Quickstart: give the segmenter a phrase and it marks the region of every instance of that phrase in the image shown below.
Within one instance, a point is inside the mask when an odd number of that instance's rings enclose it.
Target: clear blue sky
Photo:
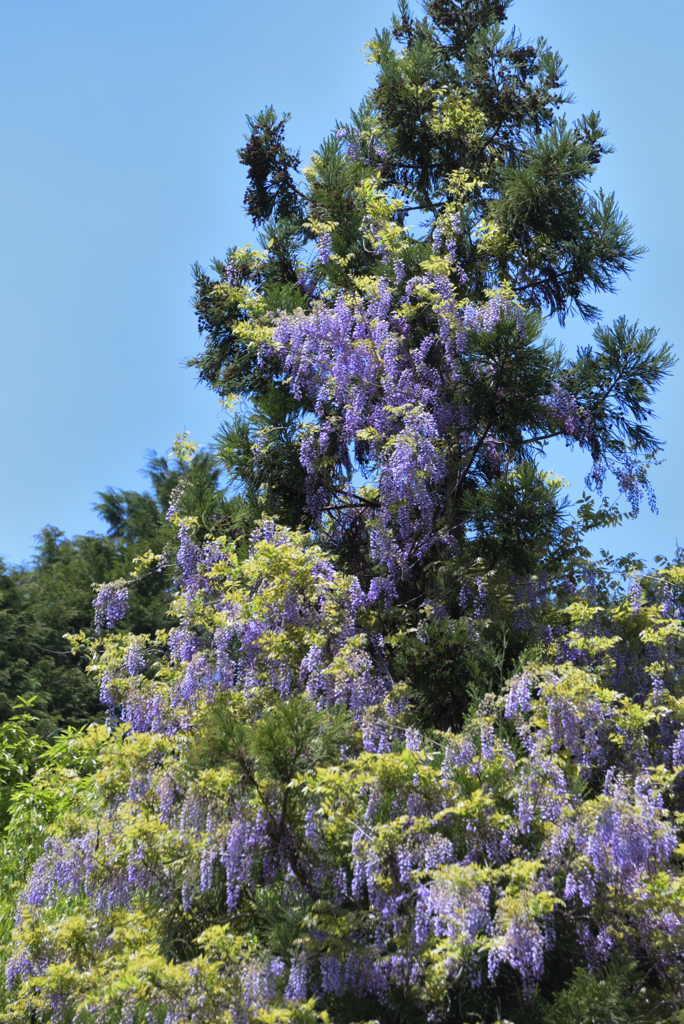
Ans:
[[[199,443],[208,443],[220,422],[216,401],[181,364],[200,347],[192,312],[190,265],[223,254],[228,245],[251,240],[250,226],[242,211],[243,171],[234,154],[244,132],[244,117],[270,103],[293,114],[289,139],[306,157],[332,125],[356,104],[372,79],[360,49],[394,9],[389,0],[296,0],[292,2],[216,0],[4,0],[0,5],[0,126],[3,156],[0,165],[0,425],[4,457],[0,499],[0,554],[13,563],[31,558],[34,534],[49,522],[70,535],[102,528],[91,508],[96,492],[107,487],[141,488],[146,449],[168,452],[175,433],[187,429]],[[564,55],[577,110],[600,109],[616,151],[600,171],[599,183],[615,192],[649,252],[617,295],[601,300],[608,319],[620,314],[661,327],[661,335],[684,354],[679,332],[684,214],[680,195],[684,106],[680,54],[684,7],[673,0],[571,0],[518,0],[510,15],[526,37],[545,36]],[[684,543],[680,507],[684,493],[684,361],[660,396],[658,432],[667,440],[667,462],[654,475],[661,515],[644,511],[637,522],[600,540],[616,552],[671,553],[677,536]],[[560,449],[546,462],[578,488],[587,468],[582,455]],[[588,338],[588,330],[575,322],[564,332],[571,349]]]

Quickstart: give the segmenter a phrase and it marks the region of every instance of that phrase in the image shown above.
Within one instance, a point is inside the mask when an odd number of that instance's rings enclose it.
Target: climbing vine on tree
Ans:
[[[592,564],[583,535],[654,502],[647,469],[663,448],[651,428],[653,398],[674,360],[654,328],[601,320],[593,295],[612,290],[642,252],[612,194],[592,190],[592,175],[609,148],[597,113],[569,120],[561,58],[542,41],[530,45],[506,27],[508,2],[434,2],[417,19],[403,1],[392,24],[367,44],[377,83],[346,122],[337,123],[304,168],[284,138],[288,119],[269,108],[250,120],[239,158],[247,170],[246,210],[258,232],[259,246],[234,247],[208,272],[196,267],[196,305],[205,348],[192,362],[230,410],[214,444],[231,482],[232,497],[201,517],[172,493],[165,514],[177,537],[175,592],[166,629],[120,630],[135,588],[162,560],[155,550],[95,595],[98,635],[71,638],[98,681],[109,727],[70,738],[64,766],[79,780],[25,879],[6,967],[8,1021],[236,1022],[540,1022],[680,1020],[684,989],[681,855],[684,704],[682,682],[684,574],[678,557],[650,573],[638,562]],[[574,509],[540,459],[557,438],[576,449],[587,467],[587,491]],[[588,344],[570,357],[547,334],[570,314],[587,322]],[[601,494],[612,479],[627,508]]]

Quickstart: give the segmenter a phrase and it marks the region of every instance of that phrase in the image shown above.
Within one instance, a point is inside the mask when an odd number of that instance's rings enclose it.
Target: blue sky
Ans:
[[[293,114],[288,138],[305,159],[337,119],[344,119],[372,81],[360,49],[394,9],[389,0],[349,0],[345,3],[206,0],[5,0],[0,6],[0,126],[3,154],[0,164],[0,425],[4,454],[0,508],[0,554],[12,563],[31,558],[34,535],[48,522],[70,535],[102,528],[91,507],[97,491],[110,486],[142,489],[146,450],[169,451],[175,433],[187,429],[199,443],[209,443],[221,420],[216,400],[182,363],[200,347],[191,306],[191,263],[203,263],[252,237],[241,203],[245,182],[234,152],[241,142],[245,116],[270,103]],[[526,37],[546,36],[565,58],[577,112],[600,109],[616,151],[599,171],[597,183],[615,192],[649,252],[617,295],[600,300],[608,321],[620,314],[661,327],[661,336],[684,355],[679,333],[684,215],[680,193],[684,105],[680,61],[684,8],[676,2],[517,0],[509,16]],[[667,462],[654,473],[660,516],[644,511],[636,522],[594,540],[616,552],[669,553],[684,535],[679,513],[684,487],[684,363],[658,398],[658,432],[667,442]],[[587,467],[583,455],[560,448],[547,461],[578,493]],[[548,327],[572,349],[588,339],[588,329],[575,321],[564,332]]]

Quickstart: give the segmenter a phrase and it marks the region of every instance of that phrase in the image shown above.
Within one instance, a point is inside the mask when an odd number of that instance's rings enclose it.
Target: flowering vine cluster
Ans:
[[[267,349],[279,354],[294,397],[312,409],[317,422],[305,429],[300,451],[306,472],[309,508],[316,516],[331,519],[341,535],[359,518],[368,526],[373,560],[386,566],[390,578],[397,579],[439,547],[455,548],[465,526],[458,499],[475,481],[494,477],[538,437],[556,435],[590,444],[591,420],[573,396],[556,383],[529,408],[528,437],[520,439],[521,425],[504,412],[521,390],[529,390],[539,368],[529,332],[532,328],[519,305],[500,295],[477,307],[461,300],[444,266],[441,273],[427,273],[396,284],[380,277],[372,295],[353,299],[341,293],[334,303],[279,317]],[[371,487],[353,487],[353,473],[359,470],[371,477]]]
[[[382,644],[367,628],[373,617],[367,594],[305,536],[264,521],[254,534],[249,556],[239,563],[224,540],[196,543],[189,523],[180,523],[179,590],[173,609],[182,624],[154,638],[111,633],[93,651],[112,720],[111,739],[102,746],[94,786],[83,790],[69,819],[53,830],[18,902],[15,948],[5,973],[17,1007],[64,1021],[114,1009],[127,1021],[138,1005],[165,1022],[261,1019],[263,1012],[332,1013],[352,996],[382,1010],[402,1002],[439,1021],[457,990],[469,999],[496,987],[504,971],[517,976],[521,1002],[535,998],[558,944],[596,971],[617,954],[648,962],[673,1005],[684,995],[682,881],[678,863],[684,704],[680,688],[682,624],[668,613],[681,585],[677,570],[663,570],[657,589],[670,601],[600,610],[580,601],[569,608],[564,638],[576,655],[560,661],[557,646],[508,682],[501,696],[488,695],[460,734],[418,728],[406,688],[390,678]],[[616,651],[626,644],[642,664],[616,684]]]

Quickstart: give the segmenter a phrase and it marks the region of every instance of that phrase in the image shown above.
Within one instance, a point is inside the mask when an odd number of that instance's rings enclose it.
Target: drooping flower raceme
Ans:
[[[97,594],[93,603],[95,611],[95,628],[98,633],[104,628],[111,629],[124,617],[128,609],[129,601],[128,587],[125,580],[116,580],[100,585],[97,589]]]

